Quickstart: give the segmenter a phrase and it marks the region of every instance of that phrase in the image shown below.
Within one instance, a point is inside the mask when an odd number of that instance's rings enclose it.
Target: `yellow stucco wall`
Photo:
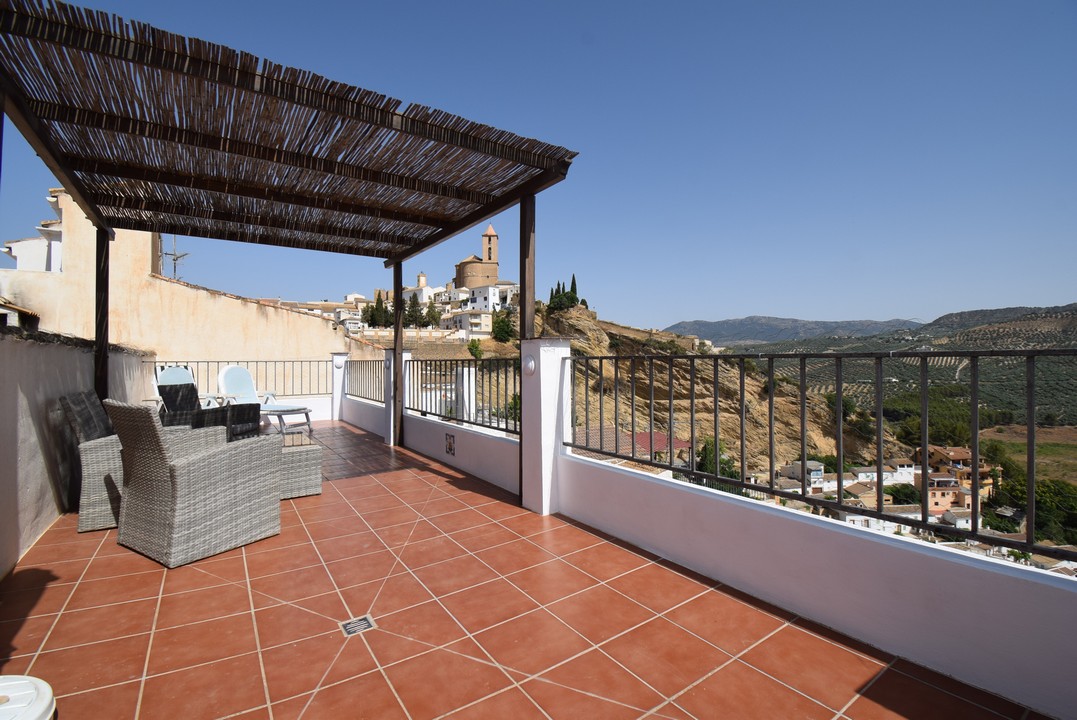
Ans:
[[[382,349],[350,340],[327,320],[153,275],[153,237],[150,233],[118,230],[110,248],[110,341],[155,353],[159,359],[220,360],[326,360],[333,352],[348,352],[353,359],[381,359]],[[94,336],[96,230],[68,195],[59,193],[63,235],[63,271],[59,273],[0,270],[0,293],[12,302],[37,312],[41,316],[40,329],[87,338]]]

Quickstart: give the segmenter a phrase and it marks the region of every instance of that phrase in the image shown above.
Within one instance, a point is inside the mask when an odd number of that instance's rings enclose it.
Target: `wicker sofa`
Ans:
[[[120,439],[115,435],[111,422],[97,396],[92,390],[63,396],[59,400],[67,424],[77,444],[81,478],[79,501],[78,532],[83,532],[116,527],[120,510],[123,482]]]
[[[103,404],[119,436],[126,487],[119,519],[118,542],[172,568],[277,534],[280,530],[279,488],[281,463],[281,445],[279,437],[268,436],[226,444],[226,428],[217,426],[200,429],[173,429],[166,433],[154,409],[107,400]]]

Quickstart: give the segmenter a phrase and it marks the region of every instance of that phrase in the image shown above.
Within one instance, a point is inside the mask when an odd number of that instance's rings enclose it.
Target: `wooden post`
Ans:
[[[520,339],[531,339],[535,337],[535,195],[529,194],[521,198],[520,207],[520,299],[519,303],[520,315]]]
[[[108,397],[109,392],[108,381],[109,313],[109,268],[110,234],[107,228],[98,227],[96,231],[96,266],[94,368],[95,391],[102,400]]]
[[[395,446],[403,445],[403,427],[402,422],[404,403],[403,391],[404,385],[403,346],[403,328],[404,306],[402,299],[403,290],[402,269],[402,263],[393,264],[394,342],[393,381],[393,438],[391,444]]]

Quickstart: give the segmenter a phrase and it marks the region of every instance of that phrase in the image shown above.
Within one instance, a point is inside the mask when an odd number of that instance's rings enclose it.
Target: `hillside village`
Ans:
[[[493,320],[496,314],[515,307],[519,290],[518,282],[499,278],[499,236],[491,223],[483,233],[478,253],[469,256],[456,263],[454,276],[442,285],[431,285],[425,272],[418,273],[415,285],[403,289],[402,295],[405,311],[405,342],[448,342],[463,343],[490,338],[493,331]],[[353,337],[380,344],[392,344],[392,314],[396,299],[392,291],[378,288],[369,296],[356,293],[347,295],[342,301],[303,302],[299,301],[262,299],[261,303],[294,309],[323,317],[344,328]]]

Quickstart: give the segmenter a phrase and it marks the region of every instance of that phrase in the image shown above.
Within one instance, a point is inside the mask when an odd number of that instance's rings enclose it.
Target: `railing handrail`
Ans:
[[[407,411],[498,431],[513,435],[520,435],[521,419],[519,357],[510,358],[454,359],[411,359],[405,363],[405,374],[408,379],[404,408]],[[431,376],[439,378],[438,387],[433,389],[422,380]]]
[[[1019,350],[912,350],[865,352],[737,353],[702,355],[632,355],[576,356],[571,358],[572,435],[564,440],[566,447],[676,473],[696,484],[796,502],[835,514],[863,516],[962,541],[971,541],[1058,559],[1077,560],[1077,550],[1036,542],[1036,387],[1038,359],[1077,357],[1077,348],[1039,348]],[[1024,530],[1000,534],[983,526],[983,511],[1001,509],[993,495],[1006,483],[1006,476],[981,480],[984,459],[980,446],[982,401],[980,393],[983,359],[1024,359],[1024,378],[1005,377],[995,383],[1023,381],[1025,397],[1025,481],[1021,489],[1018,475],[1006,486],[1010,492],[1024,491]],[[957,505],[928,504],[932,466],[928,446],[948,443],[931,441],[930,389],[941,385],[968,386],[970,450],[967,498],[958,514],[969,519],[969,529],[933,522]],[[905,385],[919,386],[920,411],[915,417],[920,426],[919,443],[902,443],[919,449],[920,461],[905,481],[920,489],[919,518],[887,512],[884,489],[903,473],[886,472],[885,409],[884,386],[912,395],[883,375],[884,360],[906,360],[903,376],[914,372],[907,360],[918,360],[919,380],[905,380]],[[833,363],[834,377],[832,405],[838,474],[833,499],[809,491],[806,432],[808,360],[828,361],[813,374]],[[857,480],[845,478],[846,369],[855,360],[872,362],[875,377],[852,381],[858,386],[874,386],[873,437],[865,446],[876,455],[866,482],[872,483],[874,508],[866,506],[863,494],[849,502],[844,489]],[[777,487],[774,399],[782,380],[795,390],[800,402],[800,456],[787,464],[800,467],[800,487]],[[747,481],[745,377],[762,377],[765,389],[769,461],[764,461],[765,484]],[[731,412],[739,413],[740,478],[721,474],[721,421]],[[714,472],[697,468],[700,451],[710,439],[701,442],[696,430],[700,422],[713,428]],[[968,380],[931,378],[929,373],[951,373],[952,365],[941,367],[928,361],[940,358],[964,361],[956,372],[968,371]],[[674,409],[674,369],[678,367],[688,388],[687,410]],[[720,393],[717,372],[737,373],[739,390]],[[776,374],[775,361],[799,361],[799,379]],[[705,384],[700,368],[711,373],[712,396],[700,397],[696,386]],[[700,420],[696,405],[713,402],[713,410]],[[689,454],[682,464],[675,460],[675,443]],[[863,412],[851,432],[866,432]],[[1004,363],[991,369],[1009,372],[1021,365]],[[752,360],[766,360],[765,368],[747,368]],[[668,384],[656,398],[656,379]],[[656,433],[666,436],[661,447],[655,445]],[[621,396],[628,395],[629,410],[622,405]],[[677,428],[689,439],[677,441]],[[597,436],[592,422],[597,414]],[[637,432],[643,417],[643,432]]]

